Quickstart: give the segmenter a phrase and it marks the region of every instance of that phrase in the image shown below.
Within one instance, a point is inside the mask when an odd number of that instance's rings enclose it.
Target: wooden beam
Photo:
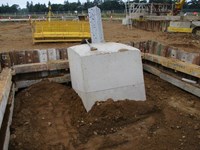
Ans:
[[[11,82],[12,77],[11,73],[11,69],[7,68],[3,69],[0,75],[0,129],[1,127],[4,115],[8,101],[8,98],[10,93],[12,81]]]
[[[5,116],[4,114],[3,122],[0,132],[1,133],[0,136],[1,136],[0,141],[0,149],[7,150],[8,150],[10,138],[10,128],[12,121],[13,112],[14,108],[14,102],[15,88],[13,83],[12,86],[9,97],[8,102],[6,109]]]
[[[14,74],[27,73],[33,72],[48,71],[56,70],[67,69],[69,68],[69,65],[68,60],[54,60],[56,61],[52,61],[40,63],[34,63],[28,64],[16,65],[11,68],[14,70]]]
[[[37,83],[43,80],[48,80],[54,82],[61,83],[65,83],[70,81],[70,74],[65,74],[65,75],[57,77],[47,78],[32,80],[28,80],[18,81],[14,84],[16,84],[16,89],[25,88]]]
[[[178,71],[195,77],[200,78],[200,66],[181,61],[177,59],[172,58],[168,58],[152,54],[146,53],[142,53],[142,58],[145,60],[147,60],[161,65],[168,68],[173,69],[176,71]]]
[[[149,72],[155,75],[168,82],[182,89],[199,97],[200,97],[200,88],[196,86],[194,85],[196,84],[191,84],[186,82],[174,77],[164,73],[154,67],[151,66],[146,64],[143,64],[143,68],[144,70]]]

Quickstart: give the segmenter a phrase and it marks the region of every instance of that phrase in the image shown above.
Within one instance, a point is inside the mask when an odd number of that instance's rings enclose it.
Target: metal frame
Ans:
[[[159,15],[166,15],[173,12],[174,6],[174,4],[164,3],[137,3],[131,2],[128,0],[125,4],[125,8],[126,16],[129,18],[134,19],[138,19],[142,16],[150,15],[154,16],[153,15],[161,16]]]

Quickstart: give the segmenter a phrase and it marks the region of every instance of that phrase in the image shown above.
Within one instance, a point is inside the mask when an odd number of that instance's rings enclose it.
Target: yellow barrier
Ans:
[[[167,30],[169,32],[177,32],[188,33],[192,33],[192,28],[184,28],[172,27],[168,27]]]
[[[51,22],[46,21],[42,21],[40,22],[34,22],[32,26],[32,29],[33,43],[40,42],[76,42],[84,40],[82,39],[87,39],[91,37],[90,33],[89,22],[83,21],[49,21]]]

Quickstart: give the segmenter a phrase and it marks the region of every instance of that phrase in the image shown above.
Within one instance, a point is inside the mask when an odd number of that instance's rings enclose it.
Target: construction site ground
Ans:
[[[104,150],[108,149],[125,150],[151,150],[172,149],[199,150],[200,146],[200,99],[170,84],[151,74],[144,72],[147,101],[143,102],[139,102],[127,100],[114,102],[111,98],[105,102],[97,102],[87,114],[79,97],[70,86],[53,83],[46,81],[41,82],[21,91],[16,94],[13,120],[11,128],[11,132],[10,149],[43,149],[62,150],[67,149],[74,150],[95,149]],[[128,43],[131,41],[154,40],[191,52],[200,52],[200,40],[189,34],[182,34],[154,32],[140,30],[135,28],[129,29],[125,26],[121,26],[121,22],[103,22],[105,41],[110,41]],[[30,24],[26,23],[0,23],[0,51],[23,50],[28,50],[58,47],[69,47],[78,43],[64,43],[32,44],[31,29]]]

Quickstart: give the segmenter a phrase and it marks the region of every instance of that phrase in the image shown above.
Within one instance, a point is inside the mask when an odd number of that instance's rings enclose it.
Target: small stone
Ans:
[[[19,146],[23,145],[21,144],[23,143],[18,143]]]
[[[97,106],[101,105],[99,104],[101,103],[97,102]]]
[[[27,120],[24,124],[24,125],[28,125],[29,123]]]
[[[181,143],[182,146],[184,143]]]
[[[195,130],[198,130],[199,128],[198,124],[197,126],[196,124],[194,127]]]
[[[84,123],[83,119],[81,122],[82,123]]]
[[[98,133],[94,131],[94,133],[93,131],[94,135],[98,135]]]
[[[17,138],[16,137],[16,135],[15,134],[11,134],[10,138],[13,139]]]
[[[29,92],[26,92],[25,95],[26,97],[30,96]]]
[[[200,139],[200,135],[199,135],[196,137]]]
[[[48,122],[48,126],[51,126],[53,124],[50,122]]]
[[[186,136],[182,136],[183,139],[187,137]]]
[[[177,130],[178,129],[182,128],[180,126],[176,126]]]
[[[44,118],[46,117],[42,117],[42,120],[46,119]]]

